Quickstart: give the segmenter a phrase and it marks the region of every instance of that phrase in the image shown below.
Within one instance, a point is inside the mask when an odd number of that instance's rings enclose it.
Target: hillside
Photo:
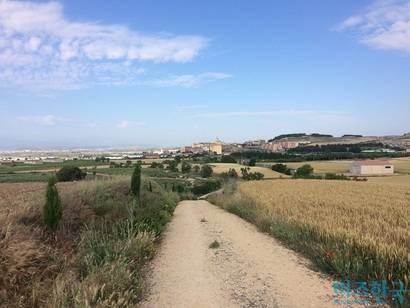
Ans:
[[[399,142],[410,142],[410,132],[401,136],[396,135],[378,136],[370,136],[350,135],[347,134],[340,137],[329,137],[332,135],[320,134],[291,134],[281,135],[273,138],[268,141],[292,141],[302,143],[308,143],[313,145],[336,144],[354,144],[366,142],[379,142],[393,144]]]

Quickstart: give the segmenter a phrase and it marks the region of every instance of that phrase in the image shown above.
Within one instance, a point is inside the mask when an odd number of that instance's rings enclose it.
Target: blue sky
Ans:
[[[227,142],[241,142],[253,139],[268,139],[280,134],[297,132],[330,134],[401,135],[410,131],[410,1],[369,1],[345,0],[323,1],[317,0],[303,1],[256,0],[252,1],[141,0],[103,1],[98,0],[28,1],[1,0],[0,5],[0,146],[118,146],[122,145],[179,146],[218,138]]]

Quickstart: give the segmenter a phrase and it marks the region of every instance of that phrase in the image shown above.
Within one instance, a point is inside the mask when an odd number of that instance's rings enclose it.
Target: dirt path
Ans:
[[[318,274],[308,269],[304,261],[281,245],[274,239],[257,231],[255,227],[239,218],[204,201],[182,201],[176,209],[173,220],[167,227],[159,252],[154,260],[148,281],[149,289],[146,299],[141,303],[141,307],[310,307],[331,307],[342,306],[334,304],[333,287],[330,280],[320,278]],[[220,248],[210,250],[209,245],[215,240],[220,243]]]

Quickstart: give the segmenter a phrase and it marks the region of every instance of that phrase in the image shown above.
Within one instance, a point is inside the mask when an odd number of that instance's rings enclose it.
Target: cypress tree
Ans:
[[[57,187],[55,185],[57,181],[55,177],[49,177],[48,184],[46,188],[45,197],[46,201],[43,207],[43,223],[45,228],[53,231],[57,230],[58,227],[62,218],[62,210],[61,199],[58,193]]]
[[[140,164],[136,164],[134,168],[131,180],[131,192],[132,196],[138,200],[140,199],[141,183],[141,166]]]

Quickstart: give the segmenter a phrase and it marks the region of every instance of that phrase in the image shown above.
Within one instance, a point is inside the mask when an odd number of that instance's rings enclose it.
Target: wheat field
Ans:
[[[290,180],[288,181],[274,181],[252,182],[242,184],[239,189],[241,193],[254,202],[256,206],[267,209],[285,219],[292,220],[297,222],[317,225],[331,233],[342,234],[353,238],[358,237],[368,240],[377,241],[381,247],[406,247],[410,250],[410,192],[408,187],[400,185],[389,185],[377,183],[341,181],[299,180]]]
[[[223,197],[215,202],[251,221],[266,231],[300,247],[312,258],[321,258],[318,262],[339,277],[352,277],[365,280],[385,279],[389,282],[402,281],[405,285],[410,286],[410,192],[408,185],[371,182],[304,180],[274,180],[242,183],[238,188],[237,194],[230,197]]]

